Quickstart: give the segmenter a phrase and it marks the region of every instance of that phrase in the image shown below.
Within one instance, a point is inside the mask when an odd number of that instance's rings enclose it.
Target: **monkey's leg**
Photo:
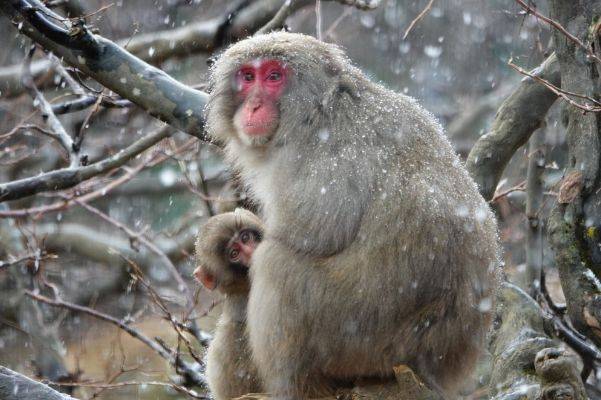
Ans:
[[[412,368],[414,371],[427,387],[437,395],[442,400],[451,400],[442,388],[428,367],[431,363],[425,356],[421,355],[416,357],[417,359]]]
[[[286,293],[286,285],[281,281],[274,285],[274,277],[267,271],[260,271],[256,268],[253,275],[247,313],[247,325],[249,341],[253,359],[263,381],[265,390],[279,400],[293,400],[306,398],[303,390],[308,375],[301,372],[307,370],[307,356],[306,351],[307,335],[297,326],[295,321],[298,317],[285,299]],[[267,265],[254,263],[253,268],[258,265],[267,269]]]
[[[305,368],[300,355],[294,349],[290,347],[290,340],[278,335],[273,336],[265,336],[263,340],[252,339],[253,357],[263,380],[265,391],[271,394],[275,400],[292,400],[305,399],[309,398],[309,394],[307,390],[307,374],[302,372]]]

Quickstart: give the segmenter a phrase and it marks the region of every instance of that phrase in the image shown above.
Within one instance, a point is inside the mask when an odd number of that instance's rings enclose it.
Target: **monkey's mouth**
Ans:
[[[243,128],[240,137],[241,141],[248,146],[253,147],[262,147],[268,145],[272,140],[278,128],[278,124],[264,123],[247,123]]]
[[[244,127],[244,132],[247,136],[251,137],[262,137],[271,136],[275,129],[275,124],[271,123],[247,123]]]

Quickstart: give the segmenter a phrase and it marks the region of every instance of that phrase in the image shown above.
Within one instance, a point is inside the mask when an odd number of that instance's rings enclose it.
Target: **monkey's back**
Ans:
[[[314,366],[321,374],[337,377],[389,375],[395,365],[407,363],[423,374],[429,374],[446,389],[460,383],[473,366],[489,325],[495,284],[495,271],[499,264],[496,223],[493,215],[433,118],[410,99],[386,91],[388,104],[371,103],[365,93],[363,113],[385,122],[374,127],[365,126],[363,132],[378,136],[379,143],[386,142],[386,149],[371,146],[369,137],[338,142],[336,155],[326,154],[309,155],[293,169],[298,176],[312,176],[297,185],[292,175],[281,179],[289,185],[269,185],[284,190],[271,193],[265,212],[284,209],[283,215],[295,215],[286,227],[278,225],[283,221],[276,215],[267,216],[272,234],[257,249],[252,290],[255,304],[269,309],[271,304],[281,304],[283,310],[293,310],[294,319],[281,315],[268,327],[281,326],[285,331],[293,332],[310,327],[310,334],[297,339],[291,335],[287,338],[312,355]],[[346,128],[342,123],[332,127],[331,136]],[[331,168],[352,163],[357,168]],[[261,327],[252,333],[269,335]],[[272,291],[273,282],[277,282],[278,290]]]

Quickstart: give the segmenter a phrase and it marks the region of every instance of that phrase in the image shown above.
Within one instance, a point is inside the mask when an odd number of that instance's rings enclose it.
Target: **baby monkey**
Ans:
[[[236,398],[248,393],[257,393],[261,391],[257,370],[252,362],[246,332],[246,310],[250,284],[248,274],[252,255],[263,235],[263,226],[261,220],[251,212],[239,208],[234,211],[218,215],[209,219],[201,229],[196,244],[196,254],[198,266],[194,272],[195,278],[209,290],[218,290],[224,295],[223,310],[217,324],[215,334],[207,353],[206,375],[209,387],[216,400]]]

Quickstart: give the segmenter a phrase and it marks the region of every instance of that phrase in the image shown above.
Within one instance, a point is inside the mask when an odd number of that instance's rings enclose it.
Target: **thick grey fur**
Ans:
[[[252,354],[267,390],[279,399],[304,399],[314,387],[332,379],[351,379],[367,376],[391,376],[393,365],[408,364],[428,383],[451,397],[470,374],[489,327],[499,256],[499,248],[495,218],[434,118],[410,98],[370,81],[337,47],[300,34],[274,33],[244,40],[227,49],[214,66],[207,115],[208,134],[226,144],[226,155],[261,208],[266,228],[265,237],[254,253],[248,309],[248,328]],[[286,92],[279,98],[280,124],[268,141],[249,143],[232,123],[240,102],[236,92],[235,74],[241,65],[265,58],[281,60],[290,70]]]

